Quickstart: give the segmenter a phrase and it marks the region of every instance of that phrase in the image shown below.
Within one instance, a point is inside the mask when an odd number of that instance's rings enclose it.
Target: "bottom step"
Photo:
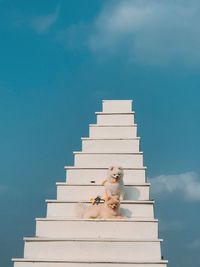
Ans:
[[[162,260],[163,261],[149,262],[111,262],[106,262],[108,263],[102,262],[86,262],[88,261],[82,262],[60,261],[59,260],[49,261],[41,260],[43,261],[37,261],[29,259],[13,259],[14,263],[14,267],[72,267],[88,267],[86,266],[93,267],[167,267],[167,265],[168,261]]]

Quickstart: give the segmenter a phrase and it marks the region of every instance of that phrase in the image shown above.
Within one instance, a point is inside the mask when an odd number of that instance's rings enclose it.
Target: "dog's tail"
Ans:
[[[82,203],[77,203],[75,206],[75,214],[76,218],[80,219],[83,218],[84,212],[86,208],[84,204]]]

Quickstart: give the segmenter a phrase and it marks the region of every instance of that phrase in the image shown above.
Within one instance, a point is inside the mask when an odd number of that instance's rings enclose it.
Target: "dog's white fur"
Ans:
[[[122,216],[119,211],[120,206],[120,202],[118,197],[116,196],[112,196],[114,197],[109,197],[103,204],[95,205],[89,206],[91,207],[86,207],[82,205],[79,205],[79,209],[77,215],[78,218],[89,219],[113,219],[111,218],[119,219],[126,218]]]
[[[118,166],[111,166],[108,170],[107,178],[102,184],[104,185],[105,189],[105,194],[104,198],[107,199],[108,197],[117,196],[118,196],[120,200],[123,200],[124,198],[124,188],[123,177],[124,173],[122,167]]]

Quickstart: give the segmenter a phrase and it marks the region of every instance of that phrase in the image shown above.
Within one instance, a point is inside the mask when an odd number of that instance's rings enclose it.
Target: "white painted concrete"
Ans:
[[[104,238],[119,239],[137,239],[141,240],[150,239],[154,239],[158,238],[158,220],[144,221],[133,221],[107,220],[61,220],[37,219],[36,224],[36,237],[67,238],[93,238],[100,239]]]
[[[123,126],[99,126],[94,124],[90,124],[89,127],[89,137],[92,138],[120,138],[124,139],[129,138],[133,138],[137,137],[137,125]]]
[[[74,201],[82,201],[84,200],[89,201],[91,197],[94,197],[99,195],[103,197],[105,193],[104,194],[105,190],[104,187],[105,186],[92,184],[88,185],[69,185],[66,183],[57,183],[57,199],[59,200]],[[124,186],[124,200],[148,200],[149,198],[149,184],[142,184],[144,185],[133,186],[135,185],[130,185]]]
[[[66,169],[66,180],[68,184],[88,184],[92,182],[99,184],[104,180],[106,179],[107,175],[107,168],[80,168],[72,166],[67,166]],[[123,168],[124,170],[124,176],[123,181],[124,179],[124,184],[129,184],[144,183],[146,178],[146,168],[137,169],[133,169],[133,168],[129,169]]]
[[[118,113],[121,112],[119,113],[124,113],[131,112],[132,110],[132,100],[103,100],[102,103],[103,108],[103,112],[114,113],[114,112]]]
[[[124,114],[120,114],[112,113],[114,114],[104,113],[97,113],[97,124],[102,125],[129,125],[134,124],[134,113]]]
[[[74,165],[77,167],[83,167],[104,168],[108,168],[113,165],[115,166],[118,165],[123,167],[124,168],[142,168],[143,166],[143,154],[141,153],[135,154],[131,153],[127,154],[118,153],[120,154],[114,153],[109,153],[111,154],[105,153],[82,153],[74,152]]]
[[[97,152],[106,153],[137,153],[139,152],[140,144],[140,139],[136,138],[138,139],[113,139],[115,140],[109,139],[82,139],[82,151],[85,152],[94,152],[99,153]]]
[[[122,201],[120,208],[121,213],[123,216],[127,216],[129,218],[154,218],[154,216],[153,201]],[[47,217],[53,217],[72,218],[76,218],[76,211],[77,203],[75,202],[63,201],[51,200],[47,200]],[[91,205],[91,203],[85,203],[86,206]]]
[[[77,261],[80,260],[101,261],[101,260],[110,262],[123,261],[139,261],[152,260],[156,261],[161,259],[160,242],[159,240],[155,240],[137,241],[127,240],[119,241],[107,239],[108,240],[84,240],[80,240],[50,239],[45,239],[32,238],[28,239],[25,239],[24,258],[33,258],[40,259],[45,258],[52,259],[73,260]]]

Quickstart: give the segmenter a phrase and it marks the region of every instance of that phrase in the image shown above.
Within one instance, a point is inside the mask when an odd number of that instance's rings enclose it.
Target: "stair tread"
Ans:
[[[130,115],[135,114],[135,111],[125,112],[107,112],[101,111],[103,112],[95,112],[96,115]]]
[[[120,125],[111,125],[97,124],[89,124],[90,127],[137,127],[137,124],[133,124],[123,125],[124,124]]]
[[[73,154],[93,154],[91,155],[96,154],[103,154],[110,155],[115,154],[119,155],[117,154],[126,155],[143,155],[143,152],[139,151],[141,152],[89,152],[77,151],[73,151]]]
[[[158,219],[151,218],[147,218],[125,219],[73,219],[66,217],[67,218],[61,217],[63,218],[57,217],[52,217],[54,218],[48,217],[44,217],[46,218],[35,218],[35,220],[40,221],[64,221],[87,222],[99,222],[97,223],[106,222],[138,222],[158,222]]]
[[[108,168],[106,167],[87,167],[71,166],[64,166],[65,169],[89,169],[100,170],[98,169],[103,170],[108,170]],[[127,168],[123,168],[123,170],[144,170],[148,168],[145,166],[141,167]]]
[[[122,199],[121,204],[154,204],[154,201],[152,200],[138,200],[134,201],[128,200],[123,200]],[[91,201],[76,201],[62,200],[52,199],[54,200],[50,199],[46,199],[46,202],[59,203],[91,203]]]
[[[102,186],[103,188],[103,185],[98,183],[91,183],[85,184],[87,183],[83,184],[70,184],[66,182],[56,182],[56,185],[69,186]],[[127,186],[149,186],[152,184],[148,183],[136,183],[134,184],[124,184],[125,188]]]
[[[130,138],[114,138],[116,137],[110,138],[105,138],[101,137],[103,138],[97,137],[98,138],[90,137],[81,137],[82,140],[126,140],[124,141],[129,140],[140,140],[141,138],[140,137]]]
[[[60,238],[56,238],[50,237],[52,238],[44,237],[24,237],[23,239],[26,241],[62,241],[85,242],[161,242],[164,240],[162,239],[129,239],[111,238],[103,238],[99,239],[95,238]]]
[[[69,262],[74,263],[72,262],[79,263],[106,263],[102,261],[89,261],[85,260],[77,261],[64,260],[56,259],[39,259],[23,258],[12,258],[12,261],[22,261],[27,262],[31,261],[40,262],[64,262],[68,263]],[[125,263],[129,264],[138,263],[149,263],[153,264],[162,263],[168,263],[168,261],[166,260],[160,260],[158,261],[127,261],[105,262],[108,263]]]

